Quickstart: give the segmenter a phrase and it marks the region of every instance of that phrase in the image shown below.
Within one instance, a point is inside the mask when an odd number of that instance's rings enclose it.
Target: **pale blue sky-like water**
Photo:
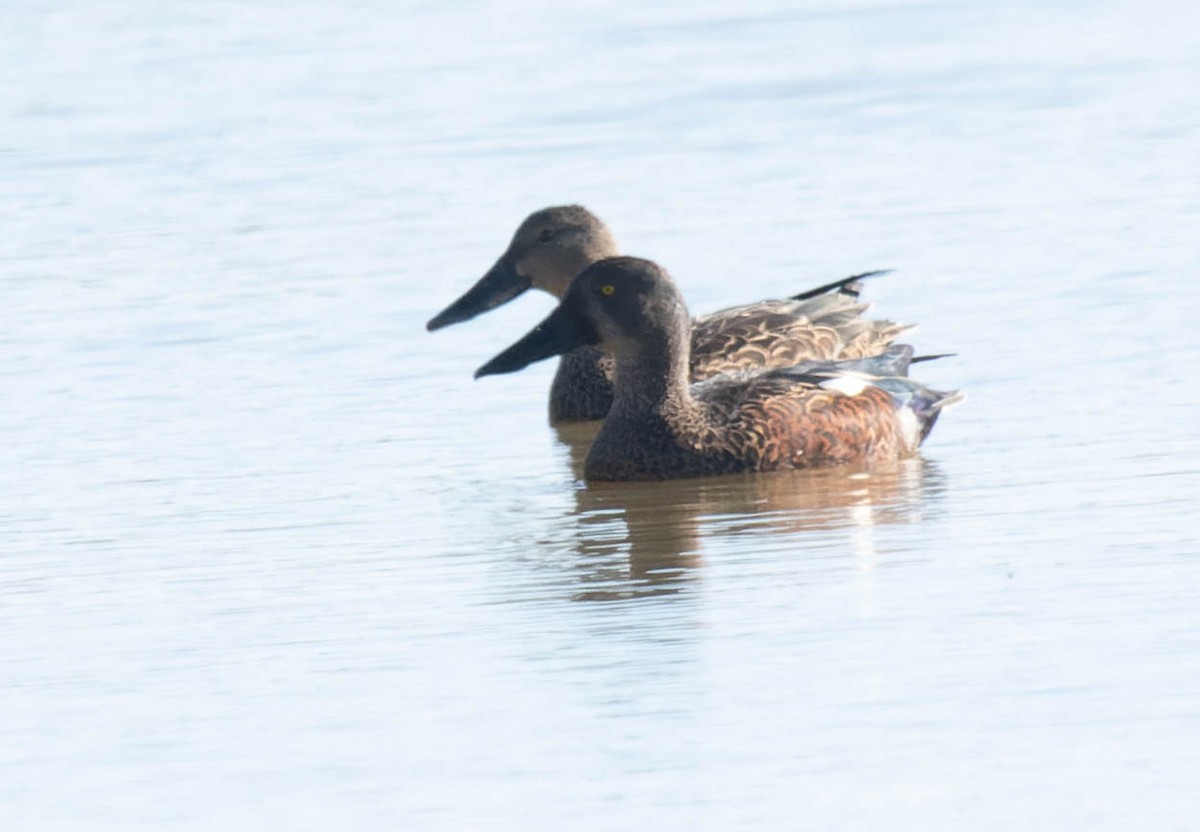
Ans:
[[[0,382],[0,819],[8,829],[628,829],[633,828],[1190,829],[1200,812],[1194,784],[1200,765],[1200,443],[1196,426],[1200,249],[1200,13],[1183,3],[820,3],[346,5],[13,3],[0,26]],[[919,368],[923,380],[970,395],[942,419],[919,460],[872,472],[837,471],[633,486],[583,486],[575,470],[581,439],[544,423],[551,365],[474,383],[470,373],[549,310],[549,297],[526,297],[472,323],[428,335],[423,322],[486,270],[529,210],[582,201],[609,222],[626,251],[664,263],[696,312],[792,292],[857,270],[895,268],[867,289],[875,315],[914,323],[917,349],[959,355]]]

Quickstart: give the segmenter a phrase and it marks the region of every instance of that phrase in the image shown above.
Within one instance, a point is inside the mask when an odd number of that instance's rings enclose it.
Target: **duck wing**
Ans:
[[[903,456],[915,451],[932,429],[942,409],[964,398],[958,391],[936,391],[906,377],[914,352],[909,345],[894,345],[878,356],[837,362],[808,361],[792,367],[759,372],[745,371],[721,374],[691,387],[693,397],[704,404],[712,430],[707,431],[704,442],[753,460],[756,468],[821,466],[865,461],[873,458]]]
[[[871,320],[861,317],[868,307],[846,294],[827,294],[804,300],[770,300],[724,310],[696,319],[693,323],[690,365],[691,379],[698,380],[741,367],[764,369],[790,367],[806,361],[864,357],[883,351],[900,333],[911,327],[884,320]]]

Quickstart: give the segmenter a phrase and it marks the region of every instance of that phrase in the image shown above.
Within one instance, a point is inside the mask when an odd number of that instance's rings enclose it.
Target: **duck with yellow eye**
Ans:
[[[763,301],[720,311],[692,320],[689,371],[692,382],[738,368],[787,367],[804,360],[862,358],[884,350],[907,327],[888,321],[867,320],[861,316],[867,307],[858,300],[862,279],[882,272],[870,272],[838,280],[785,299]],[[520,224],[508,247],[489,271],[460,297],[426,323],[430,331],[468,320],[510,301],[534,287],[562,299],[574,277],[591,263],[620,254],[613,235],[601,220],[581,205],[549,207],[533,213]],[[603,419],[612,402],[612,358],[594,347],[584,346],[564,353],[550,389],[550,423]]]
[[[594,346],[613,356],[613,403],[588,454],[583,473],[588,480],[653,480],[728,473],[816,467],[897,459],[914,455],[944,408],[960,399],[962,395],[931,390],[906,377],[912,347],[896,346],[873,358],[840,362],[802,362],[791,367],[721,374],[694,385],[689,381],[690,317],[681,296],[667,272],[651,261],[626,256],[596,262],[577,277],[556,309],[532,331],[480,368],[475,377],[518,371],[534,362],[584,346]]]

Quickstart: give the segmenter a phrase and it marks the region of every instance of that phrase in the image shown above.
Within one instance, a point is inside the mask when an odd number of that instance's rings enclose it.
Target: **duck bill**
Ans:
[[[491,269],[470,289],[446,308],[427,322],[427,331],[433,331],[449,325],[467,321],[515,298],[531,287],[530,280],[518,274],[510,258],[506,255],[501,257]]]
[[[535,362],[567,352],[578,347],[597,344],[599,338],[591,324],[578,314],[559,306],[545,320],[526,335],[478,369],[475,374],[475,378],[518,371]]]

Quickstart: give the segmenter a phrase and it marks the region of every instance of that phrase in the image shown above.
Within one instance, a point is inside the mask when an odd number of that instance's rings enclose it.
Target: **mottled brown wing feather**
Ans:
[[[699,345],[695,343],[700,338],[694,337],[690,368],[692,380],[701,380],[716,374],[741,369],[769,369],[793,366],[803,361],[835,359],[840,355],[843,343],[839,333],[830,327],[813,325],[806,320],[796,321],[778,315],[752,321],[746,320],[729,323],[710,332],[693,331],[706,339]]]
[[[862,321],[868,325],[848,337],[838,358],[846,360],[864,358],[878,355],[893,343],[900,334],[912,329],[914,325],[897,324],[890,321],[881,320],[877,321]]]
[[[715,374],[748,368],[766,369],[788,367],[804,361],[861,358],[876,354],[886,348],[898,334],[908,328],[889,321],[872,321],[860,317],[867,307],[845,296],[829,295],[806,301],[767,301],[727,310],[697,319],[693,322],[690,371],[693,381],[703,380]]]
[[[746,462],[746,470],[774,470],[784,468],[817,467],[895,457],[904,452],[891,396],[884,390],[870,386],[854,396],[820,388],[812,383],[766,376],[744,383],[705,387],[703,399],[711,408],[713,428],[705,431],[705,442],[726,448]]]

